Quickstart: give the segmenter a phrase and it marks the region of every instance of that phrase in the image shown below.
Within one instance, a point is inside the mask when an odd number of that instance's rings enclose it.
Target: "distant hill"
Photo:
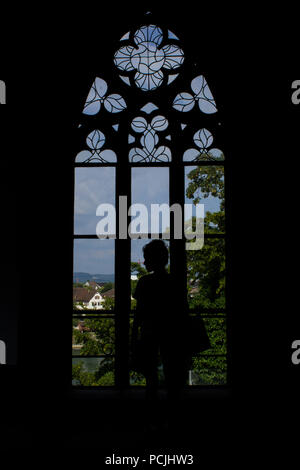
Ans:
[[[100,282],[104,283],[109,282],[114,282],[114,274],[92,274],[84,272],[75,272],[73,275],[73,282],[84,283],[88,281],[94,281],[100,283]]]

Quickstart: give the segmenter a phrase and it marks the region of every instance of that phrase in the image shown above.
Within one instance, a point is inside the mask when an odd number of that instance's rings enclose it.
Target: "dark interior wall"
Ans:
[[[37,35],[25,35],[23,44],[19,43],[17,72],[10,75],[10,89],[17,90],[21,81],[24,100],[20,102],[19,95],[12,92],[9,105],[12,118],[10,126],[12,136],[10,142],[21,142],[22,151],[17,154],[11,165],[12,171],[18,166],[18,210],[16,216],[21,285],[20,294],[22,301],[20,305],[20,366],[25,381],[43,383],[47,387],[67,386],[69,378],[68,354],[69,344],[65,339],[70,330],[70,284],[72,277],[72,247],[69,240],[72,235],[73,192],[72,181],[72,151],[74,131],[80,121],[81,109],[91,84],[96,75],[101,75],[101,64],[110,64],[115,50],[119,47],[119,38],[129,29],[140,25],[143,18],[144,9],[130,11],[123,6],[116,17],[113,7],[99,8],[100,28],[90,21],[82,21],[82,16],[66,22],[65,17],[50,15],[51,21],[36,25],[42,47],[37,47]],[[194,16],[172,8],[172,14],[164,10],[158,10],[157,18],[183,39],[186,53],[203,66],[203,71],[211,87],[216,90],[218,102],[240,108],[237,90],[241,88],[240,77],[243,73],[243,65],[239,64],[239,73],[234,78],[234,73],[227,74],[228,64],[236,70],[236,51],[230,35],[225,39],[216,24],[212,40],[207,40],[209,28],[200,27]],[[229,111],[228,116],[226,142],[231,142],[230,133],[234,134],[237,146],[236,130],[233,126],[234,116]],[[223,66],[226,59],[227,67]]]
[[[6,154],[1,153],[2,176],[1,187],[2,213],[8,222],[2,228],[5,241],[2,257],[4,261],[2,311],[8,313],[11,326],[15,331],[15,317],[19,315],[18,364],[13,373],[21,390],[32,396],[37,388],[48,396],[58,395],[69,388],[69,344],[65,339],[70,330],[70,284],[72,277],[72,248],[71,244],[73,199],[72,172],[72,136],[90,85],[96,75],[101,75],[101,60],[108,60],[110,53],[118,48],[118,40],[131,26],[140,23],[145,7],[137,9],[113,5],[91,11],[78,10],[73,17],[61,11],[45,10],[40,21],[31,28],[30,22],[20,25],[18,42],[5,57],[9,72],[6,77],[8,89],[7,117],[1,131],[1,150],[5,141]],[[281,127],[276,115],[276,109],[285,109],[278,96],[278,86],[286,87],[293,73],[286,56],[277,46],[279,41],[275,24],[264,23],[261,15],[252,10],[235,22],[229,11],[226,21],[219,10],[207,16],[202,10],[189,9],[166,4],[163,10],[157,9],[158,16],[179,36],[184,37],[185,47],[203,67],[203,72],[226,110],[226,143],[234,163],[229,169],[231,209],[229,218],[232,279],[233,338],[234,382],[239,390],[252,389],[276,377],[275,364],[263,366],[272,318],[270,310],[264,303],[264,293],[269,276],[268,269],[264,264],[267,255],[258,238],[271,239],[265,210],[267,203],[265,188],[266,181],[276,181],[278,164],[266,164],[266,159],[280,159],[274,139]],[[16,382],[6,381],[8,389]],[[266,39],[265,24],[270,25]],[[264,315],[253,321],[262,310]],[[250,346],[255,340],[255,349]]]

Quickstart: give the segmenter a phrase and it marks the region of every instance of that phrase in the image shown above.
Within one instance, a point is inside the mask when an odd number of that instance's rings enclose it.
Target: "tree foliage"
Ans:
[[[189,181],[186,191],[186,195],[194,204],[205,203],[208,197],[213,196],[218,203],[215,211],[206,211],[204,222],[204,244],[201,250],[190,250],[186,252],[187,263],[188,301],[189,307],[199,310],[208,308],[225,309],[225,243],[223,238],[211,238],[205,237],[206,233],[212,235],[225,233],[225,200],[224,167],[217,166],[198,166],[190,171],[187,176]],[[217,318],[205,318],[205,324],[212,347],[212,349],[204,352],[209,356],[200,355],[193,359],[193,384],[226,384],[226,325],[225,318],[221,316]],[[217,353],[221,356],[213,356]]]
[[[187,250],[186,255],[187,262],[188,300],[189,307],[201,311],[201,309],[212,308],[220,309],[225,308],[225,244],[222,238],[211,238],[205,237],[203,249],[197,250]],[[103,386],[114,385],[114,371],[115,335],[114,318],[90,318],[84,320],[85,331],[74,330],[74,343],[82,345],[79,354],[83,356],[96,355],[105,355],[95,373],[85,369],[83,362],[73,366],[73,380],[78,384],[85,386]],[[225,202],[224,171],[223,166],[215,166],[198,166],[190,171],[188,175],[189,183],[186,190],[186,195],[194,204],[203,203],[211,196],[215,197],[218,202],[216,211],[206,211],[204,223],[205,234],[225,234]],[[193,384],[226,384],[226,318],[221,315],[216,318],[210,317],[204,318],[205,324],[210,340],[213,349],[205,351],[205,355],[201,354],[192,359],[192,376]],[[140,263],[134,262],[131,265],[131,273],[137,274],[137,280],[131,280],[131,292],[133,293],[139,278],[148,273]],[[130,384],[135,385],[145,385],[145,377],[130,370]],[[105,310],[114,310],[114,298],[106,298],[103,306]],[[131,309],[135,310],[136,302],[132,297],[131,302]],[[132,317],[130,323],[130,332],[132,328]],[[77,326],[74,320],[72,326]]]
[[[110,282],[106,282],[104,286],[103,287],[102,286],[100,291],[101,293],[102,294],[114,288],[114,283]]]
[[[188,297],[190,308],[225,308],[225,244],[223,239],[217,238],[208,238],[204,236],[204,245],[202,249],[198,250],[187,250],[187,259]],[[212,196],[218,199],[220,209],[213,212],[207,211],[205,215],[204,224],[205,234],[217,234],[224,233],[225,229],[225,199],[224,176],[224,170],[222,166],[198,166],[187,174],[189,182],[186,192],[187,197],[192,200],[194,204],[204,203],[207,198]]]

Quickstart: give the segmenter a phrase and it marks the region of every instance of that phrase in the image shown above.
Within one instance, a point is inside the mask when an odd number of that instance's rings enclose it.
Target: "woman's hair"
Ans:
[[[163,266],[166,266],[168,262],[168,256],[169,256],[167,247],[164,242],[163,240],[157,239],[158,240],[153,240],[143,247],[143,252],[146,257],[150,258],[152,262],[157,262],[163,264]]]

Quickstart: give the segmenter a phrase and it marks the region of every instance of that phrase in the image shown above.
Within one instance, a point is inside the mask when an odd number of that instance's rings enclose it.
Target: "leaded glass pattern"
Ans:
[[[129,151],[129,160],[136,163],[149,162],[149,163],[156,162],[167,162],[171,161],[171,150],[167,147],[163,145],[158,147],[159,141],[160,139],[158,133],[167,129],[168,125],[168,120],[163,116],[158,115],[154,117],[150,123],[143,117],[138,117],[134,118],[131,124],[132,129],[137,133],[142,133],[143,134],[140,140],[141,148],[137,147],[133,148]]]
[[[175,98],[173,104],[173,108],[181,112],[187,112],[193,109],[197,101],[200,111],[206,114],[212,114],[217,112],[216,104],[210,89],[208,85],[206,80],[203,75],[199,75],[193,79],[191,83],[191,87],[193,94],[185,92],[179,93]]]
[[[202,160],[207,161],[213,161],[224,160],[224,156],[223,152],[219,149],[215,148],[211,148],[214,139],[211,132],[205,128],[202,128],[195,133],[193,139],[195,144],[197,148],[191,148],[185,151],[183,157],[183,161],[198,161]]]
[[[114,62],[117,68],[121,71],[130,72],[135,71],[134,80],[136,86],[144,91],[156,90],[162,84],[164,77],[163,69],[168,70],[178,69],[182,64],[184,60],[184,54],[182,50],[179,46],[173,44],[169,44],[162,46],[163,38],[163,33],[161,29],[153,24],[147,26],[143,26],[135,32],[133,39],[135,46],[127,45],[121,48],[115,53]],[[173,40],[176,38],[173,34]]]
[[[78,153],[76,157],[75,162],[80,163],[111,163],[117,161],[117,157],[114,151],[110,149],[101,149],[105,144],[106,139],[104,134],[100,130],[96,129],[90,133],[87,137],[86,142],[90,150],[84,150]]]
[[[126,109],[126,104],[124,100],[121,95],[117,94],[113,94],[107,95],[108,84],[102,79],[97,76],[91,88],[84,106],[83,114],[94,115],[98,113],[101,108],[102,103],[106,110],[111,113],[118,113]]]

